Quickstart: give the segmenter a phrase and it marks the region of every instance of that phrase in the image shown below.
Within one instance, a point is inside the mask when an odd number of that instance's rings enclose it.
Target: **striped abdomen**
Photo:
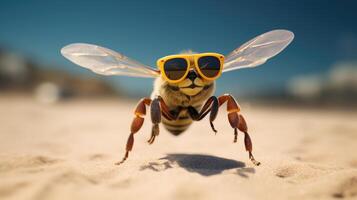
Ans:
[[[162,123],[167,130],[174,135],[178,135],[185,131],[192,123],[193,122],[186,109],[183,110],[182,109],[177,120],[174,120],[170,121],[164,117],[162,119]]]

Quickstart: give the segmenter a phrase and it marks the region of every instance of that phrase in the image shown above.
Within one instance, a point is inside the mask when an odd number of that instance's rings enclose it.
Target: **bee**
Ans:
[[[217,115],[219,107],[226,103],[226,109],[229,123],[233,130],[234,142],[237,142],[238,130],[244,133],[245,150],[249,153],[249,158],[255,166],[261,163],[256,161],[252,153],[252,143],[249,135],[246,121],[241,112],[241,108],[233,96],[229,94],[224,94],[218,97],[213,95],[215,90],[215,81],[223,73],[238,69],[255,67],[264,63],[270,58],[276,55],[289,45],[295,36],[291,31],[285,30],[274,30],[255,37],[236,49],[226,56],[218,53],[200,53],[186,52],[179,54],[166,56],[157,60],[157,69],[150,67],[127,57],[122,54],[106,48],[95,45],[80,43],[76,43],[65,46],[61,50],[62,55],[74,63],[85,68],[89,69],[98,74],[105,75],[119,75],[135,77],[155,78],[153,91],[150,97],[142,98],[137,105],[134,112],[134,118],[131,124],[130,133],[127,142],[124,156],[121,161],[115,164],[122,164],[128,157],[133,148],[134,142],[134,136],[140,129],[143,125],[147,110],[149,106],[152,125],[151,136],[148,141],[149,145],[153,143],[155,139],[159,134],[159,125],[161,122],[169,132],[176,136],[186,131],[193,121],[199,121],[209,114],[209,120],[211,129],[216,133],[217,131],[214,126],[213,122]]]

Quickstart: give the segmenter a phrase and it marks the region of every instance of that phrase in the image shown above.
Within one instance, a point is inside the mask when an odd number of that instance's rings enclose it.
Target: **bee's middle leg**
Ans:
[[[152,101],[151,105],[150,110],[152,125],[151,136],[149,140],[148,141],[149,144],[151,144],[154,142],[155,138],[155,137],[159,135],[159,124],[161,121],[161,113],[160,102],[158,98],[156,98]]]
[[[162,115],[169,120],[176,120],[178,117],[178,113],[177,115],[173,115],[169,110],[166,104],[163,99],[159,96],[157,96],[153,101],[152,99],[150,110],[151,116],[151,120],[153,124],[152,129],[151,136],[149,140],[148,141],[149,144],[152,144],[155,140],[156,136],[160,135],[159,134],[159,124],[161,121],[161,115]]]

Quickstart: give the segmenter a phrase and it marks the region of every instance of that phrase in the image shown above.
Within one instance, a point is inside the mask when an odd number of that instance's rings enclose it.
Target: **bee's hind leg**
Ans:
[[[249,153],[249,157],[251,161],[252,161],[254,165],[260,165],[260,162],[256,161],[252,153],[252,144],[251,139],[247,131],[247,125],[245,120],[243,116],[244,115],[239,114],[239,122],[238,129],[244,133],[245,134],[244,138],[245,148]]]
[[[122,164],[128,157],[129,155],[129,151],[131,151],[133,147],[134,143],[134,134],[138,132],[142,126],[144,121],[144,118],[146,114],[146,106],[149,106],[151,103],[151,99],[149,98],[144,98],[140,100],[136,108],[134,113],[135,115],[135,117],[132,122],[131,127],[131,132],[127,141],[126,147],[126,151],[124,156],[122,160],[114,164],[118,165]]]
[[[227,102],[227,106],[228,118],[230,124],[233,129],[234,127],[234,142],[237,142],[237,137],[238,133],[237,128],[245,134],[244,138],[245,148],[249,153],[249,157],[251,161],[252,161],[254,165],[260,165],[260,162],[256,161],[252,153],[252,144],[251,139],[248,133],[247,126],[246,122],[243,116],[239,113],[240,111],[240,107],[236,101],[235,101],[234,97],[228,94],[224,94],[226,95],[223,95],[218,98],[219,104],[220,107],[223,103]]]

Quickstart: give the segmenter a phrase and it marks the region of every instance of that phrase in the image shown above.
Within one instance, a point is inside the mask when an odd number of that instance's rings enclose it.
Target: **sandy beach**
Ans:
[[[248,103],[241,103],[243,113],[247,119],[255,156],[262,164],[254,167],[244,149],[243,134],[239,134],[237,143],[233,143],[233,132],[228,123],[225,110],[221,109],[215,124],[218,131],[216,135],[210,129],[208,119],[193,124],[188,131],[178,137],[171,135],[162,126],[159,136],[152,146],[147,144],[151,127],[150,120],[146,120],[142,129],[135,136],[134,149],[125,163],[119,166],[113,165],[123,157],[123,153],[136,102],[115,99],[67,101],[52,105],[44,105],[29,97],[7,96],[0,96],[0,199],[29,199],[40,200],[59,199],[180,199],[357,199],[357,112],[293,108],[283,108],[264,106],[254,106]]]

